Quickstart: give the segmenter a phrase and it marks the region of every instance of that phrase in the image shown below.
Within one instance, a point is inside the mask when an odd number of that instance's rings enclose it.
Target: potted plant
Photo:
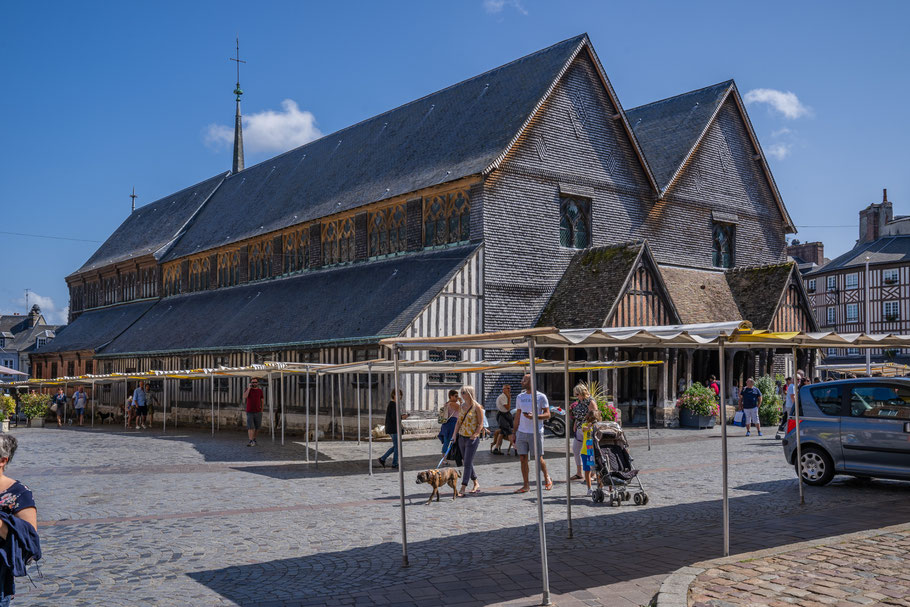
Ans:
[[[759,409],[759,420],[762,426],[774,426],[778,425],[780,421],[783,403],[783,398],[781,394],[778,394],[775,378],[767,375],[758,378],[755,382],[755,386],[759,389],[762,394],[762,403]]]
[[[20,396],[21,410],[27,419],[27,427],[32,427],[32,421],[35,420],[35,427],[43,427],[45,418],[49,409],[51,399],[50,395],[44,394],[31,393]]]
[[[714,391],[698,382],[695,382],[683,392],[676,404],[679,411],[680,424],[685,427],[706,428],[712,428],[719,411],[717,397]]]
[[[583,382],[582,383],[596,403],[601,416],[602,421],[614,421],[621,424],[621,414],[609,400],[604,387],[597,381]]]
[[[9,419],[15,414],[16,408],[16,401],[12,396],[3,394],[5,395],[0,395],[0,422],[2,422],[2,432],[9,432]]]

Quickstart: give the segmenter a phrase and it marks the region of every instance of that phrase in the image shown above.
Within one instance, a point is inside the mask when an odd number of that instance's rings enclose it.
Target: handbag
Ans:
[[[52,413],[56,413],[57,411],[57,404],[55,403],[53,403],[50,408],[50,410]]]
[[[733,420],[733,425],[743,427],[745,426],[745,416],[744,411],[740,410],[735,412]]]

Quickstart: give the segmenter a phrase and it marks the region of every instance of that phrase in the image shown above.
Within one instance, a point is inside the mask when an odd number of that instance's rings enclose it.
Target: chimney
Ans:
[[[881,203],[873,203],[859,212],[859,238],[856,244],[861,244],[871,242],[881,237],[884,226],[893,219],[893,207],[891,202],[887,200],[887,189],[883,189],[883,198]]]
[[[813,263],[817,265],[823,265],[824,261],[824,246],[822,242],[814,242],[802,243],[796,241],[792,244],[787,246],[787,255],[802,262]]]
[[[40,308],[36,303],[31,309],[28,316],[29,327],[31,328],[36,326],[40,317],[41,313]]]

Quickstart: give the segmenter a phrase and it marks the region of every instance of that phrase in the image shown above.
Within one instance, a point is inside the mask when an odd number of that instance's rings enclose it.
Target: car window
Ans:
[[[841,386],[818,386],[810,389],[812,398],[823,413],[827,415],[837,416],[841,415],[842,399],[842,390]]]
[[[856,386],[851,389],[850,402],[851,415],[855,417],[866,417],[905,420],[910,420],[910,388],[899,386]]]

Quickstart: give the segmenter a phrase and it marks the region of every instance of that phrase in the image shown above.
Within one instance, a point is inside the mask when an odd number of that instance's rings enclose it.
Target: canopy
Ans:
[[[507,373],[528,373],[530,365],[529,359],[521,360],[491,361],[456,361],[400,360],[398,373],[484,373],[488,372]],[[394,362],[390,360],[378,359],[369,361],[329,365],[313,365],[306,363],[265,362],[266,367],[276,371],[303,373],[308,369],[315,373],[331,375],[349,373],[394,373]],[[598,370],[615,369],[661,365],[663,361],[642,360],[644,361],[569,361],[569,371],[574,373]],[[564,372],[565,362],[540,359],[534,359],[537,372]]]
[[[818,371],[825,371],[842,374],[853,374],[859,376],[865,376],[867,372],[866,364],[822,364],[815,367]],[[870,368],[873,373],[879,373],[883,376],[894,377],[910,373],[910,365],[887,362],[882,363],[871,363]]]
[[[0,375],[16,375],[23,376],[27,375],[26,373],[1,365],[0,366]]]

